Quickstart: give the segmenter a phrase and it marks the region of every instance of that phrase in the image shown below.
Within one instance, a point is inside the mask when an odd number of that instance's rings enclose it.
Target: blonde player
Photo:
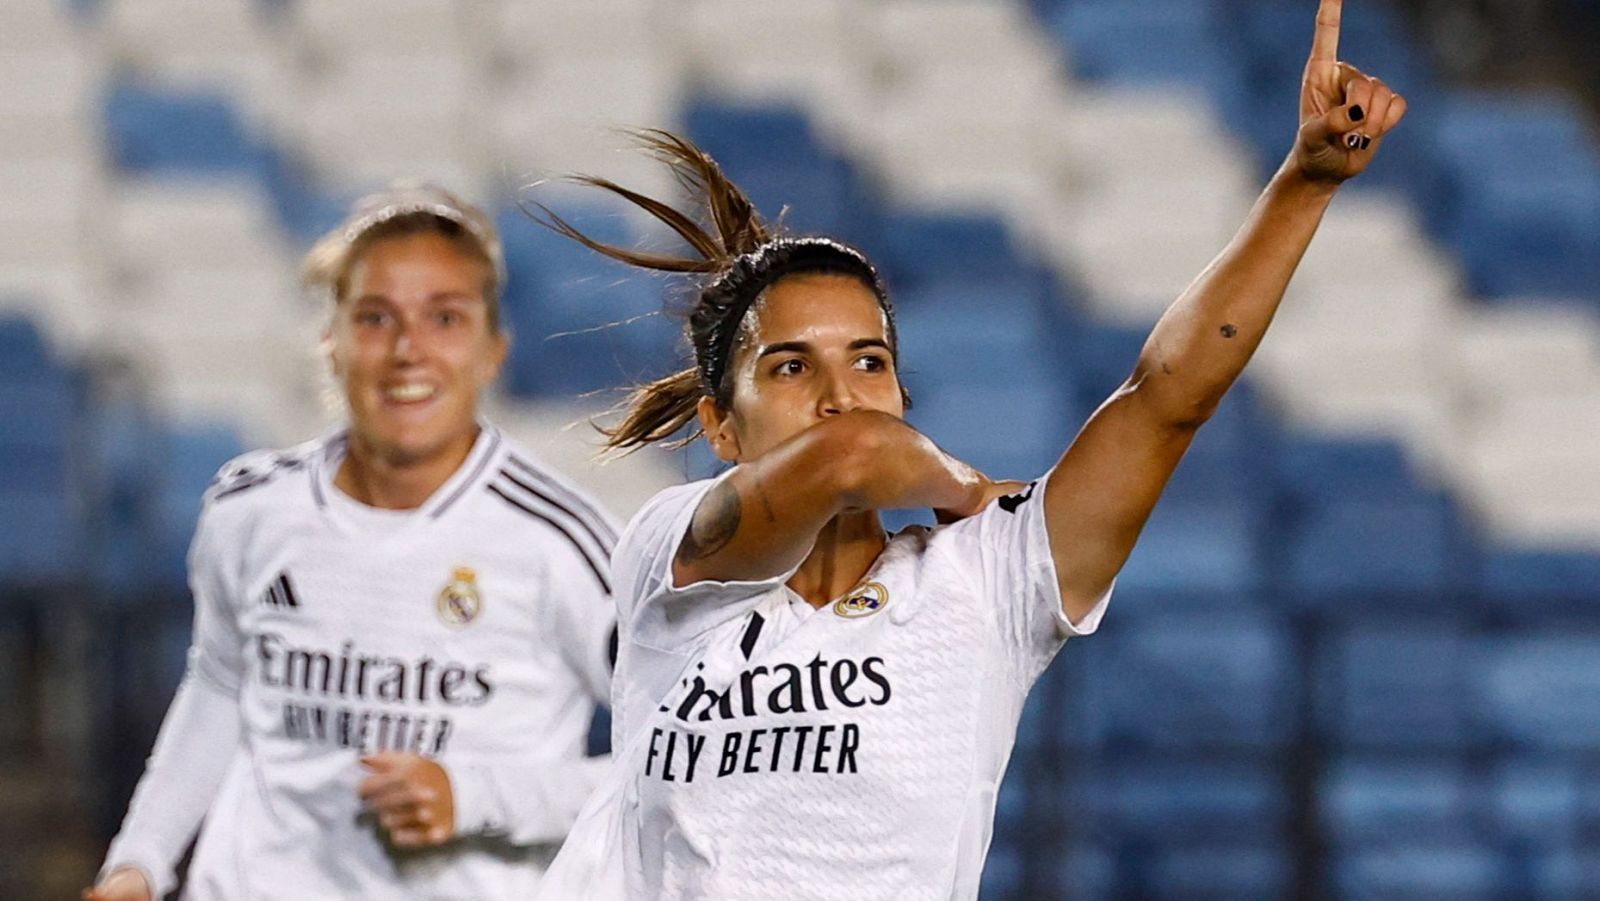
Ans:
[[[696,258],[670,258],[594,243],[552,213],[551,226],[617,259],[654,269],[705,273],[687,328],[695,366],[640,390],[610,440],[618,449],[648,444],[696,423],[729,472],[659,493],[629,524],[614,557],[622,638],[616,681],[620,777],[596,796],[552,872],[545,897],[946,899],[975,897],[990,836],[995,803],[1025,695],[1065,640],[1097,629],[1115,578],[1178,461],[1260,342],[1295,268],[1340,184],[1363,171],[1407,107],[1381,82],[1335,60],[1341,3],[1323,0],[1303,87],[1298,138],[1238,235],[1157,323],[1128,381],[1093,415],[1052,470],[1030,485],[994,480],[951,457],[905,423],[893,315],[878,273],[860,253],[827,239],[775,237],[710,159],[682,140],[654,132],[653,146],[695,192],[714,226],[709,232],[664,205],[591,178],[668,222],[697,252]],[[936,507],[944,525],[885,535],[878,509]]]
[[[174,866],[199,829],[184,895],[195,898],[522,898],[531,893],[604,764],[582,756],[593,701],[608,700],[614,621],[607,563],[616,532],[594,502],[478,417],[479,394],[494,380],[508,348],[499,323],[500,246],[487,217],[440,189],[404,185],[361,202],[349,221],[314,248],[307,270],[334,298],[327,353],[348,410],[348,428],[290,451],[252,453],[226,465],[208,492],[189,560],[197,616],[189,666],[98,884],[83,895],[97,901],[161,897],[174,887]]]

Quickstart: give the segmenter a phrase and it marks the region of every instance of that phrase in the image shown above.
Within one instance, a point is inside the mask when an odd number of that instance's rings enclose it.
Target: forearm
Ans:
[[[144,870],[157,898],[165,895],[175,883],[173,868],[194,835],[211,804],[238,747],[240,730],[237,698],[191,670],[180,685],[164,721],[146,769],[133,796],[123,826],[109,848],[101,875],[123,866],[134,866]]]
[[[487,834],[500,836],[517,845],[560,843],[566,836],[585,801],[609,769],[610,757],[560,759],[501,766],[472,766],[448,767],[457,817],[457,834]]]
[[[977,506],[988,482],[981,474],[947,454],[899,418],[881,412],[857,411],[841,414],[805,430],[752,461],[740,464],[702,499],[674,560],[674,580],[680,586],[703,580],[759,580],[773,577],[800,564],[821,530],[838,515],[849,510],[918,507],[963,510]]]
[[[1142,401],[1158,405],[1162,419],[1175,426],[1196,426],[1208,417],[1247,364],[1272,321],[1291,278],[1311,240],[1337,188],[1333,183],[1308,180],[1291,159],[1275,174],[1232,241],[1163,315],[1145,344],[1133,382]]]

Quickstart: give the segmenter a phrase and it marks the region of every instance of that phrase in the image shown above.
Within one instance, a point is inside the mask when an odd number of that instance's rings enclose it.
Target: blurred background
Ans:
[[[433,178],[497,210],[511,267],[506,309],[517,342],[493,416],[626,517],[659,486],[712,471],[705,452],[653,452],[597,467],[587,418],[617,401],[616,386],[675,366],[674,284],[621,270],[534,227],[517,207],[529,182],[571,170],[598,172],[655,193],[672,187],[613,130],[618,124],[680,128],[714,152],[770,215],[860,244],[883,266],[898,308],[915,424],[992,475],[1037,476],[1127,372],[1153,319],[1226,241],[1290,143],[1315,0],[373,0],[6,0],[0,7],[0,816],[0,898],[73,898],[99,864],[183,666],[191,613],[182,559],[203,490],[219,463],[247,448],[298,443],[331,426],[316,341],[327,312],[297,290],[297,258],[358,194],[401,175]],[[984,890],[987,898],[1225,897],[1574,898],[1600,896],[1600,154],[1593,125],[1600,83],[1600,5],[1593,0],[1350,0],[1341,53],[1409,97],[1413,112],[1369,173],[1336,202],[1257,360],[1192,449],[1129,564],[1102,634],[1070,644],[1034,690],[1002,799]],[[665,240],[630,214],[550,185],[531,193],[614,240]]]

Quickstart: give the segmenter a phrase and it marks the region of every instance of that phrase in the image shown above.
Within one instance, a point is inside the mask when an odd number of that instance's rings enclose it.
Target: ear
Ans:
[[[479,372],[479,387],[487,387],[495,382],[508,356],[511,345],[511,337],[506,331],[500,331],[490,336],[491,348],[482,361]]]
[[[324,328],[320,341],[320,351],[328,366],[330,371],[335,378],[342,378],[344,374],[338,356],[335,351],[335,341],[333,333],[333,324],[331,320]]]
[[[726,411],[719,407],[714,399],[708,396],[702,396],[698,401],[696,410],[699,422],[712,449],[718,458],[726,462],[736,462],[741,454],[732,411]]]

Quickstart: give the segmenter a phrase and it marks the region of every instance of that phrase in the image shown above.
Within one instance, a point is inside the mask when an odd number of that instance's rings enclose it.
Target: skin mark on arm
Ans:
[[[728,544],[737,532],[742,516],[742,504],[737,490],[728,479],[723,479],[703,500],[679,546],[677,558],[680,563],[693,563],[704,559],[718,552]]]
[[[1237,328],[1231,324],[1224,324],[1220,330],[1222,336],[1227,339],[1233,339],[1237,334]]]
[[[758,498],[759,498],[765,518],[768,523],[777,523],[777,517],[771,504],[769,496],[765,490],[763,481],[757,480],[754,487]]]

